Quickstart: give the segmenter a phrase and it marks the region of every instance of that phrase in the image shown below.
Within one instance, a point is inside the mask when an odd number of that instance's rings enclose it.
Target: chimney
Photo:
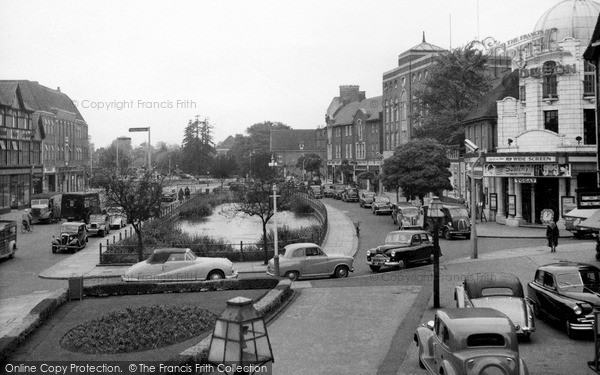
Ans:
[[[340,85],[340,97],[343,104],[344,105],[352,102],[364,100],[366,97],[365,92],[359,90],[359,85]]]
[[[57,91],[60,92],[61,92],[60,87],[57,87]]]

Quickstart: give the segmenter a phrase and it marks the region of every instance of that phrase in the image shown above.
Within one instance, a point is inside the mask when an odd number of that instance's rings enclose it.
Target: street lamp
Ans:
[[[237,297],[227,301],[227,307],[216,321],[209,346],[208,362],[219,365],[228,372],[239,373],[260,373],[264,364],[274,360],[266,325],[264,319],[253,306],[251,298]]]
[[[272,218],[274,227],[274,275],[279,278],[279,263],[278,240],[278,234],[276,217],[277,211],[277,204],[276,202],[277,194],[275,181],[273,181],[273,187],[272,185],[273,193],[273,211],[274,213]],[[272,154],[271,161],[268,165],[276,169],[277,165]]]
[[[478,146],[468,139],[465,139],[464,143],[469,151],[478,153],[478,157],[472,165],[471,170],[471,233],[471,237],[472,259],[478,259],[478,245],[477,240],[476,221],[477,213],[476,190],[475,171],[475,167],[479,162],[482,156],[482,153]]]
[[[117,138],[116,147],[116,158],[117,172],[117,176],[120,176],[119,154],[119,141],[131,141],[131,138],[129,137],[119,137]]]
[[[208,188],[209,185],[209,177],[210,173],[208,170],[206,173],[206,184]]]
[[[434,277],[433,286],[434,304],[434,308],[440,308],[440,293],[439,289],[440,285],[439,264],[439,255],[440,251],[439,244],[439,219],[445,216],[442,210],[443,205],[437,196],[434,196],[430,202],[428,209],[427,215],[433,219],[434,225],[433,236],[434,234],[434,253],[433,268]]]

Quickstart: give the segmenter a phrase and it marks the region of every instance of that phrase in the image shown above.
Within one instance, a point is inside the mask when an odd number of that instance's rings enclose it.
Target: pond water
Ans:
[[[209,216],[206,221],[199,222],[184,220],[178,221],[182,231],[191,235],[201,235],[223,240],[223,241],[236,244],[242,241],[245,243],[253,243],[259,240],[262,234],[262,222],[260,218],[255,216],[249,216],[242,213],[236,212],[232,204],[226,204],[215,207],[213,215]],[[289,211],[282,211],[277,213],[275,218],[277,222],[278,227],[287,226],[291,228],[299,228],[319,224],[318,220],[312,215],[306,215],[298,216]],[[273,222],[273,217],[266,226],[268,231],[272,228]]]

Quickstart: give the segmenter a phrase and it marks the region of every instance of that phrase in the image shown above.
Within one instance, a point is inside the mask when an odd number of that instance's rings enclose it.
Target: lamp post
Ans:
[[[129,137],[119,137],[117,138],[116,149],[116,158],[117,172],[117,176],[120,176],[120,172],[119,153],[119,141],[129,141],[132,139]]]
[[[478,259],[478,246],[476,224],[477,212],[476,191],[475,168],[476,165],[480,160],[482,156],[480,150],[478,150],[478,156],[476,160],[472,165],[471,172],[471,217],[472,221],[471,228],[471,241],[472,255],[472,259]]]
[[[263,365],[274,360],[266,325],[264,319],[256,310],[252,304],[252,300],[244,297],[237,297],[227,301],[227,307],[216,321],[209,346],[208,363],[219,365],[219,369],[224,369],[227,373],[231,372],[240,374],[245,373],[264,373]]]
[[[279,278],[279,263],[278,240],[278,235],[276,215],[277,213],[277,204],[276,200],[277,196],[276,185],[274,181],[272,186],[273,192],[273,207],[274,215],[273,213],[274,237],[274,275]],[[269,164],[270,167],[276,168],[277,165],[272,154],[271,161]]]
[[[440,308],[440,293],[439,289],[440,285],[439,264],[439,255],[440,251],[439,244],[439,219],[443,217],[442,207],[443,207],[442,203],[436,195],[430,202],[428,209],[427,215],[434,220],[434,229],[433,233],[434,241],[434,247],[433,272],[434,276],[433,285],[434,308]]]
[[[210,173],[208,170],[206,173],[206,184],[208,188],[209,185],[209,177]]]

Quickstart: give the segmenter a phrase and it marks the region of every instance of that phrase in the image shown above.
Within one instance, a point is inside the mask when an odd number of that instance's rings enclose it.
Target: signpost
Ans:
[[[151,146],[150,139],[150,127],[136,127],[134,128],[129,128],[129,132],[148,132],[148,142],[147,146],[148,154],[147,166],[149,172],[151,169],[151,149],[150,144]]]

